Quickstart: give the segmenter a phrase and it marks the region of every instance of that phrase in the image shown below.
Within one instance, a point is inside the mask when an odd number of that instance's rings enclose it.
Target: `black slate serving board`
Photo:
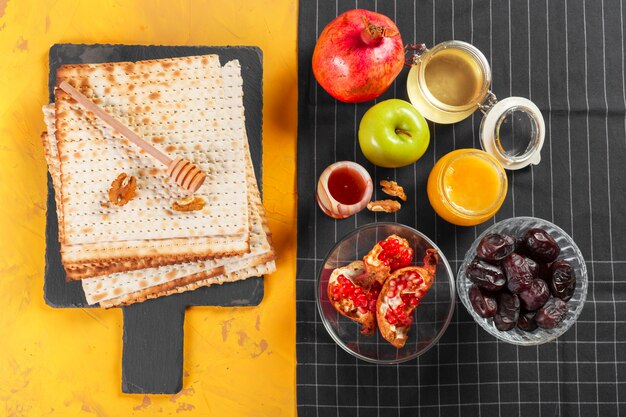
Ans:
[[[264,294],[263,277],[254,277],[247,280],[209,287],[204,287],[193,291],[152,300],[122,308],[124,317],[122,390],[126,393],[176,393],[182,388],[183,364],[183,327],[186,306],[254,306],[260,303]],[[50,102],[54,100],[54,90],[57,67],[68,64],[132,61],[210,54],[218,54],[222,65],[234,59],[239,59],[242,71],[246,130],[259,190],[262,186],[262,51],[256,47],[165,46],[56,44],[51,47],[49,58],[49,88]],[[48,198],[46,220],[46,241],[44,295],[47,305],[56,308],[81,308],[94,307],[87,304],[79,281],[66,282],[66,275],[61,263],[58,236],[58,225],[52,180],[48,174]]]

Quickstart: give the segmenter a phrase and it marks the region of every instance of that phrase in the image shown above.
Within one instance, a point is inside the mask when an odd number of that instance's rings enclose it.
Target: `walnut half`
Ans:
[[[381,180],[380,183],[383,192],[388,195],[400,198],[402,201],[406,201],[407,197],[402,186],[400,186],[396,181]]]
[[[392,213],[397,211],[401,208],[401,204],[395,200],[391,200],[387,199],[388,200],[382,200],[372,201],[367,204],[367,209],[374,212],[381,212]]]
[[[120,173],[117,177],[111,184],[111,186],[108,192],[110,202],[118,206],[122,206],[129,202],[135,195],[136,191],[136,178],[133,176],[129,176],[125,173]]]
[[[176,201],[172,205],[172,209],[176,211],[182,212],[186,212],[200,210],[205,206],[206,202],[200,197],[194,196],[192,195]]]

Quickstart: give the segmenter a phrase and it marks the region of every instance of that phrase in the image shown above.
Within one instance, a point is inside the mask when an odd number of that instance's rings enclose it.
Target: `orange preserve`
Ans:
[[[474,149],[460,149],[447,154],[436,163],[429,175],[427,189],[429,199],[432,206],[439,216],[451,223],[461,226],[470,226],[479,224],[493,217],[500,208],[506,196],[508,183],[506,174],[500,163],[493,157],[486,152]]]

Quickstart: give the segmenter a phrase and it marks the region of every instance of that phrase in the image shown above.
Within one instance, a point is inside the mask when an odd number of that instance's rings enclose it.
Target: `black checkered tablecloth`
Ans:
[[[298,256],[297,277],[297,398],[299,416],[556,416],[615,416],[626,413],[626,193],[626,99],[624,33],[624,4],[621,0],[545,1],[515,0],[345,1],[301,0],[299,16]],[[518,347],[499,342],[477,326],[459,301],[451,324],[438,345],[417,359],[400,365],[378,366],[359,361],[336,346],[322,325],[315,306],[314,286],[323,258],[334,242],[357,226],[376,221],[393,220],[419,229],[437,242],[455,270],[474,238],[494,221],[527,214],[555,222],[574,238],[586,259],[589,272],[589,295],[577,324],[555,342],[536,347]],[[414,165],[395,170],[376,168],[363,157],[357,143],[358,121],[373,102],[356,105],[334,101],[316,82],[311,72],[311,55],[319,32],[338,14],[356,7],[379,11],[395,20],[406,42],[423,42],[430,46],[449,39],[467,40],[482,50],[492,65],[494,92],[501,98],[512,95],[528,97],[538,105],[546,120],[546,141],[539,166],[509,173],[509,195],[495,219],[475,228],[456,227],[437,218],[427,200],[425,186],[428,173],[437,159],[455,148],[479,147],[478,135],[481,113],[455,125],[431,125],[431,144],[425,156]],[[317,178],[326,166],[338,160],[354,160],[368,168],[376,184],[382,178],[395,178],[408,189],[409,200],[397,214],[361,213],[346,220],[332,221],[317,208],[314,196]],[[405,98],[406,69],[381,99]]]

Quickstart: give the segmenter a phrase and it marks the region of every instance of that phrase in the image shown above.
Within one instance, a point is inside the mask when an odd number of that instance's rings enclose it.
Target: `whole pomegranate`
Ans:
[[[369,101],[383,94],[402,69],[405,61],[403,43],[398,29],[392,20],[381,14],[361,9],[354,9],[341,14],[327,25],[320,35],[314,50],[312,61],[313,73],[320,85],[332,96],[338,100],[351,103]]]

